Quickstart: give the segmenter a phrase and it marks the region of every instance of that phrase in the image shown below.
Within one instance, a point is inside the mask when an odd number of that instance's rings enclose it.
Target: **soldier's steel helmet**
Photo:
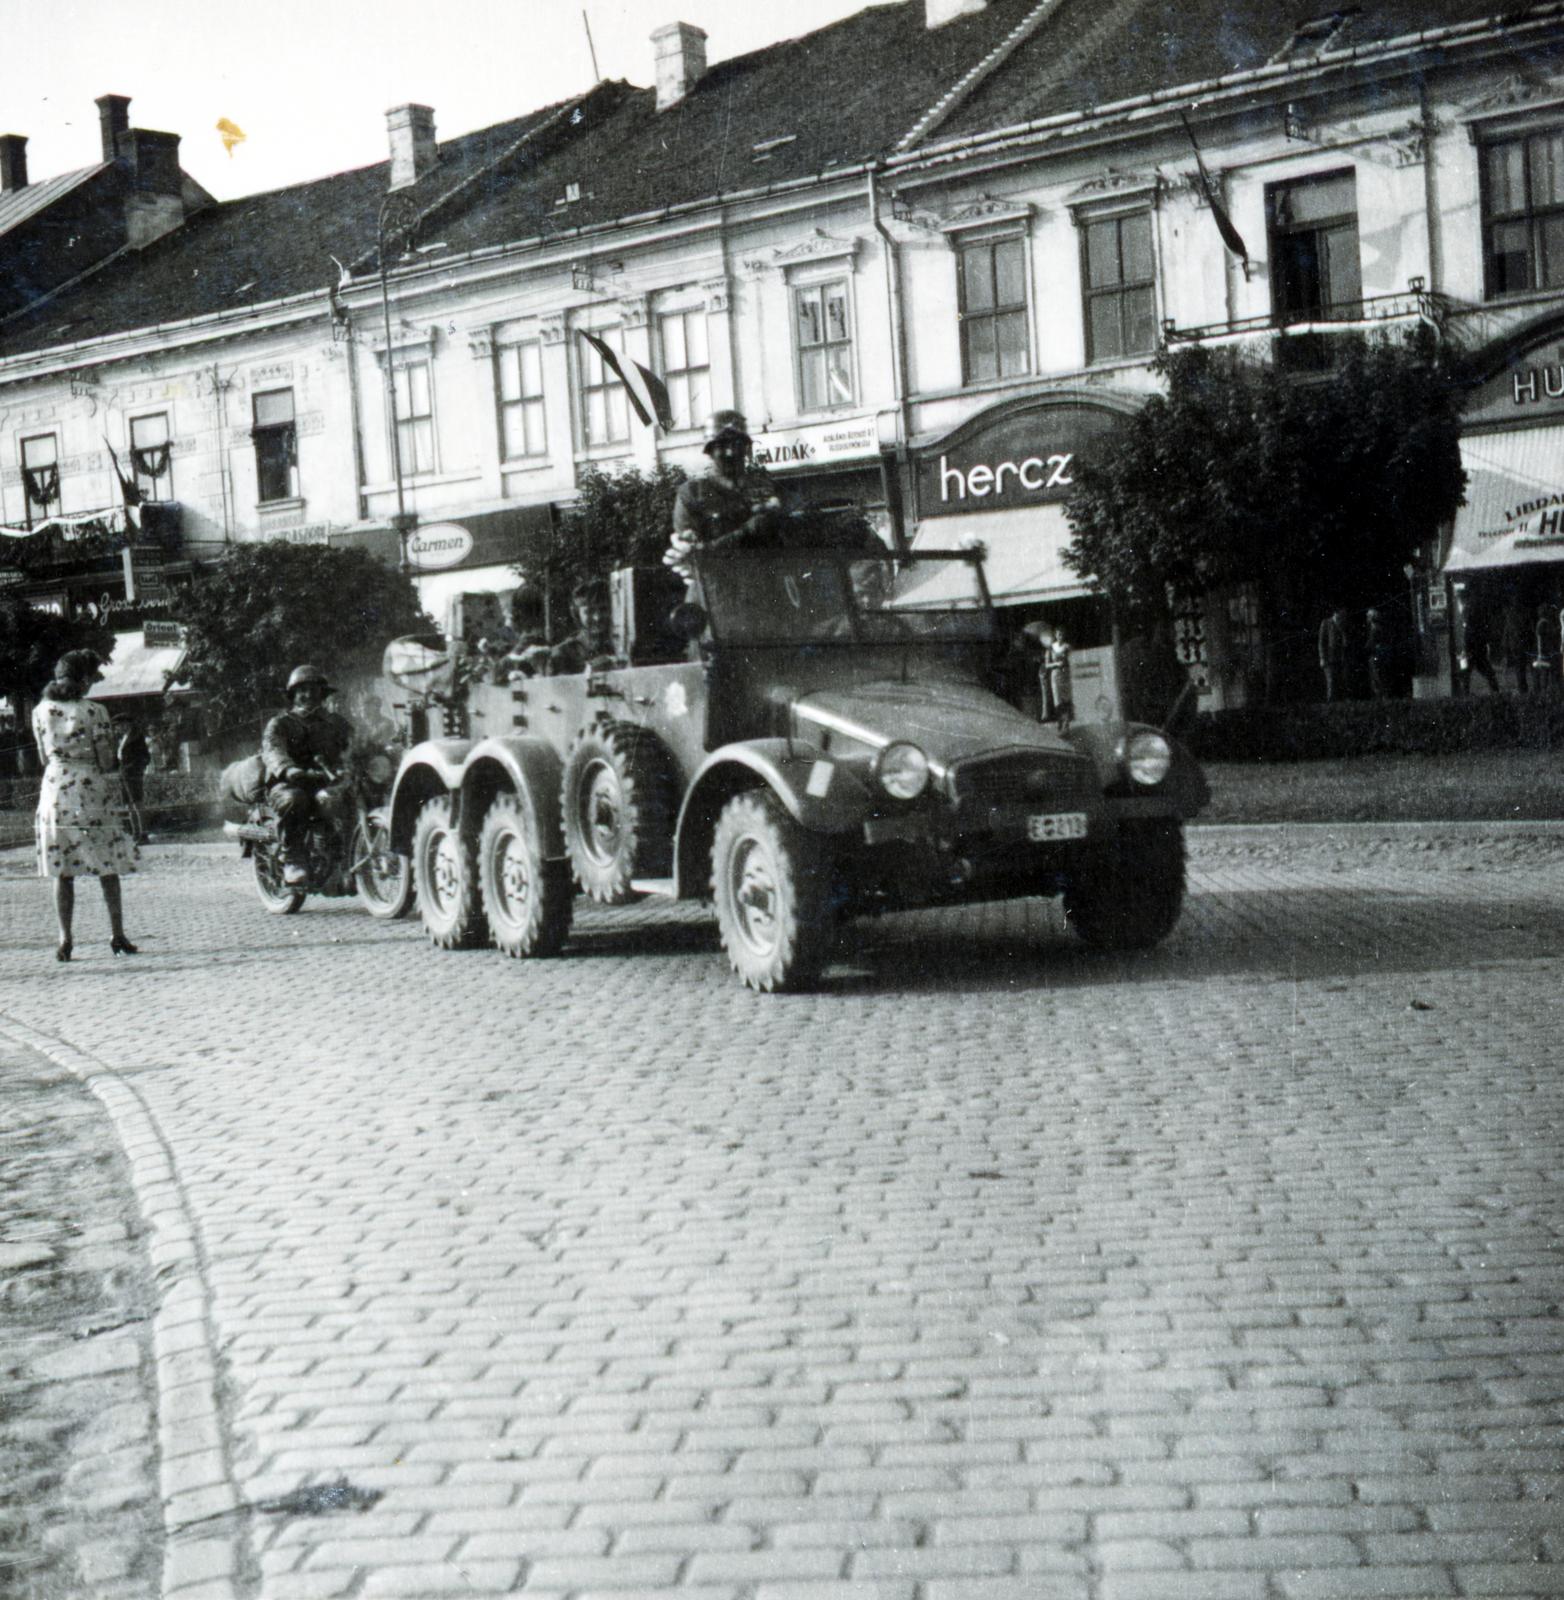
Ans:
[[[290,698],[296,689],[311,683],[319,684],[325,692],[329,692],[331,688],[327,675],[317,666],[310,664],[304,664],[295,668],[288,678],[285,692]]]
[[[703,449],[708,452],[719,443],[729,438],[750,443],[746,420],[742,413],[733,409],[719,409],[709,416],[704,427]]]

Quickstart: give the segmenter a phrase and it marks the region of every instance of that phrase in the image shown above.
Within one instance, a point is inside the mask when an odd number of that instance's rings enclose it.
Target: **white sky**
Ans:
[[[31,181],[95,163],[101,155],[96,97],[110,92],[131,97],[131,125],[181,134],[181,166],[220,200],[273,188],[382,160],[387,155],[386,109],[412,100],[433,106],[440,139],[483,127],[582,91],[594,81],[582,12],[586,10],[601,76],[651,86],[655,80],[650,33],[667,22],[688,21],[706,30],[711,63],[804,32],[864,9],[872,0],[790,0],[777,8],[757,0],[140,0],[0,0],[0,132],[25,134]],[[238,125],[247,138],[228,156],[215,126],[220,117]]]

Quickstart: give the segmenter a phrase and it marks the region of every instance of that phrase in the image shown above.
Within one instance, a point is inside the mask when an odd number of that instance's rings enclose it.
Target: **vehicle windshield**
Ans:
[[[713,637],[720,642],[753,644],[912,643],[930,640],[987,639],[993,636],[992,610],[981,576],[981,563],[967,552],[937,552],[912,558],[819,551],[792,551],[709,558],[700,563],[701,589]]]

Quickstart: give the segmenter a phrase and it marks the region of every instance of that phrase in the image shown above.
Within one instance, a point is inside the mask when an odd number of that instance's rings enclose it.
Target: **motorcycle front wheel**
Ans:
[[[305,902],[305,891],[288,886],[283,880],[283,867],[275,849],[259,844],[255,849],[252,858],[255,885],[258,896],[267,911],[275,915],[287,915],[297,913]]]
[[[352,873],[358,897],[368,914],[377,919],[388,920],[405,918],[414,906],[412,862],[392,849],[389,830],[384,823],[371,818],[355,826],[351,846]]]

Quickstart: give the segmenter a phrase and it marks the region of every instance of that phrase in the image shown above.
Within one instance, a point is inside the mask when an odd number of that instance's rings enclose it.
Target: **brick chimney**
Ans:
[[[986,9],[988,0],[925,0],[926,10],[926,29],[934,30],[963,17],[979,13]]]
[[[95,102],[99,109],[102,144],[102,160],[108,162],[116,160],[119,154],[119,140],[129,129],[128,109],[130,104],[129,97],[109,94],[99,97]]]
[[[656,29],[652,35],[656,66],[656,106],[660,112],[681,102],[707,70],[706,33],[698,27],[684,22],[676,22]]]
[[[387,118],[391,165],[388,188],[393,191],[409,187],[436,165],[438,158],[433,109],[427,106],[411,103],[387,110]]]
[[[15,134],[0,135],[0,193],[7,193],[26,188],[28,184],[26,153],[27,136]]]

